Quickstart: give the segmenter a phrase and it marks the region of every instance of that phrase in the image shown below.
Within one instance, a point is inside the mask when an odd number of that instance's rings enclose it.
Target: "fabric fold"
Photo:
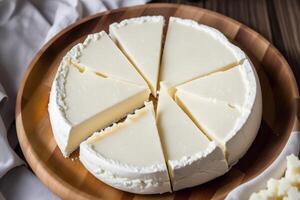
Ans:
[[[8,143],[7,138],[7,131],[4,124],[1,115],[0,118],[0,153],[1,151],[0,158],[0,178],[5,174],[11,169],[24,163],[22,161],[11,148]],[[3,107],[7,98],[6,94],[4,93],[3,88],[0,83],[0,103],[1,107]]]

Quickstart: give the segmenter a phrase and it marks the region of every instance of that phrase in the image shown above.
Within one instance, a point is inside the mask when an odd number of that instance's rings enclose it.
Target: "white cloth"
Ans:
[[[293,132],[290,137],[287,144],[284,148],[283,150],[278,157],[265,171],[255,178],[243,184],[236,188],[227,195],[226,200],[232,200],[249,199],[250,195],[254,192],[258,192],[260,190],[264,188],[266,188],[267,181],[271,178],[273,178],[277,179],[283,176],[284,173],[286,169],[286,157],[291,154],[297,155],[299,154],[300,146],[300,132]]]
[[[0,178],[10,169],[21,164],[22,164],[22,162],[11,148],[7,140],[7,132],[5,127],[1,115],[0,117],[0,153],[1,151],[0,158]],[[0,104],[4,105],[6,98],[7,98],[4,93],[3,88],[0,88]]]
[[[58,32],[72,23],[81,18],[99,12],[120,7],[142,4],[148,0],[0,0],[0,39],[1,43],[0,50],[0,199],[26,199],[30,200],[39,199],[57,199],[57,197],[53,194],[24,166],[16,167],[24,163],[15,153],[10,146],[7,140],[7,131],[14,119],[15,100],[21,78],[31,60],[40,47]]]
[[[52,193],[42,184],[40,182],[38,178],[32,174],[32,172],[28,170],[29,169],[24,166],[19,166],[10,171],[0,179],[0,190],[2,193],[3,197],[9,200],[29,200],[42,199],[53,200],[60,199]]]

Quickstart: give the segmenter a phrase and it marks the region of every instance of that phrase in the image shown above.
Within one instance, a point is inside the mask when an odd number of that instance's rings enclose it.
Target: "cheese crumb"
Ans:
[[[254,193],[250,196],[250,200],[269,200],[273,199],[292,200],[300,200],[300,160],[294,155],[292,154],[287,157],[287,170],[286,168],[285,176],[278,180],[276,179],[271,178],[267,183],[267,188],[260,191],[256,193]]]

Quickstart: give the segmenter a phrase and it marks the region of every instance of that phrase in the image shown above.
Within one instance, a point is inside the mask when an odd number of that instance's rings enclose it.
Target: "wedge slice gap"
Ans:
[[[252,143],[257,134],[260,122],[261,110],[254,110],[250,115],[250,110],[243,110],[237,109],[221,101],[212,101],[208,99],[204,99],[178,90],[175,98],[177,102],[204,133],[210,138],[219,144],[225,152],[228,162],[230,166],[236,163],[246,152]]]
[[[161,53],[163,32],[164,20],[163,16],[142,16],[144,17],[133,18],[124,20],[119,23],[114,23],[109,26],[110,34],[113,39],[123,51],[132,62],[148,83],[153,95],[156,96],[156,92],[158,79],[159,70]]]
[[[218,147],[216,142],[211,142],[183,111],[181,109],[170,96],[166,85],[161,84],[159,96],[157,115],[157,124],[168,165],[169,172],[172,183],[173,190],[179,190],[185,188],[190,187],[204,183],[226,173],[228,170],[227,162],[224,154],[220,147]]]
[[[182,91],[199,96],[199,97],[209,99],[213,101],[215,100],[222,101],[229,104],[233,106],[242,108],[246,106],[247,100],[249,96],[250,91],[249,81],[247,80],[247,76],[243,66],[240,65],[225,71],[220,71],[194,80],[186,83],[175,88],[179,91]]]

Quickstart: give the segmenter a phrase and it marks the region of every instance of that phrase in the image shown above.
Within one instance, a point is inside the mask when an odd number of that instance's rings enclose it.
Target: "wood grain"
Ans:
[[[18,94],[16,112],[16,117],[18,136],[22,150],[28,162],[35,173],[51,190],[64,199],[222,199],[235,187],[255,177],[271,164],[278,155],[286,143],[291,131],[295,129],[297,105],[299,97],[297,85],[291,69],[282,55],[265,39],[260,35],[244,25],[232,19],[211,11],[195,7],[171,4],[151,4],[140,6],[106,12],[95,15],[82,20],[62,31],[42,48],[33,60],[23,80]],[[127,193],[113,188],[99,181],[86,171],[78,160],[65,159],[57,147],[52,134],[47,109],[48,100],[50,87],[59,62],[63,55],[76,43],[83,40],[90,33],[107,30],[110,23],[130,17],[145,15],[157,15],[162,14],[167,18],[171,16],[194,19],[199,22],[217,28],[246,52],[253,62],[259,75],[263,93],[263,118],[258,135],[248,152],[230,171],[223,176],[202,185],[170,194],[144,196]]]

